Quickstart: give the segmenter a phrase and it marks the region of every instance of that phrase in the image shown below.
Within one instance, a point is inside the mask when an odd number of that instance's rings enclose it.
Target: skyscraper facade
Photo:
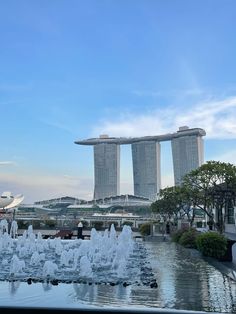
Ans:
[[[133,143],[132,146],[133,173],[134,189],[134,195],[141,196],[145,197],[151,200],[155,200],[160,189],[161,180],[160,179],[160,143],[155,141],[143,141],[141,142]]]
[[[181,184],[183,176],[190,171],[199,167],[204,161],[203,141],[202,137],[206,135],[205,131],[200,128],[196,128],[190,129],[186,127],[180,127],[178,131],[174,133],[170,133],[162,135],[138,137],[134,138],[127,138],[123,137],[117,138],[106,135],[102,135],[98,138],[92,138],[84,140],[79,140],[74,143],[81,145],[90,145],[94,146],[94,174],[95,178],[94,193],[94,198],[99,199],[107,197],[120,195],[120,145],[125,144],[132,144],[133,171],[134,189],[134,195],[148,198],[153,201],[159,192],[161,186],[160,159],[160,142],[165,141],[171,141],[173,162],[175,186]]]
[[[182,131],[183,136],[178,137],[171,139],[172,153],[173,161],[174,175],[175,185],[180,185],[185,174],[186,174],[202,165],[204,161],[204,151],[203,140],[201,136],[197,135],[185,135],[186,128],[181,128],[177,133],[181,134]]]
[[[111,196],[115,196],[120,194],[120,146],[116,144],[101,143],[101,144],[94,145],[94,179],[95,183],[94,188],[94,198],[99,199]]]

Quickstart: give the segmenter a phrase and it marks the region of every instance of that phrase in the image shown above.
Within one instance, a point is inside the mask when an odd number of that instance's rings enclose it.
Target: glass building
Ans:
[[[158,192],[159,193],[161,181],[160,174],[160,143],[153,141],[145,141],[132,144],[132,151],[133,169],[134,191],[134,195],[145,197],[151,200],[155,200]]]
[[[204,151],[203,140],[201,136],[197,135],[185,135],[186,128],[182,127],[184,128],[179,128],[179,131],[177,133],[181,134],[182,131],[183,136],[178,137],[171,139],[172,153],[175,185],[180,185],[185,174],[186,174],[202,165],[204,161]]]
[[[94,146],[94,172],[95,178],[94,195],[94,199],[102,199],[108,197],[115,196],[120,194],[120,145],[130,144],[132,148],[134,191],[135,196],[145,197],[151,200],[155,200],[161,187],[160,142],[166,141],[170,141],[172,146],[172,151],[174,171],[175,184],[179,185],[184,175],[194,169],[198,168],[204,161],[204,150],[202,137],[206,135],[205,131],[200,128],[189,129],[189,127],[185,126],[179,128],[178,132],[161,135],[138,137],[121,137],[117,138],[106,135],[102,135],[98,138],[93,138],[75,141],[75,144],[82,145],[89,145]]]
[[[95,180],[94,191],[94,199],[101,199],[106,197],[115,196],[120,194],[120,146],[116,144],[109,144],[103,143],[101,144],[94,145],[94,176]]]

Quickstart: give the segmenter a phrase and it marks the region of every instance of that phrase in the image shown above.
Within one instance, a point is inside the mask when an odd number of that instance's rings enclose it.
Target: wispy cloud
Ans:
[[[220,154],[216,155],[211,158],[213,160],[218,160],[220,161],[229,163],[234,164],[236,165],[236,149],[232,150],[231,150],[222,154]]]
[[[164,188],[168,186],[168,187],[173,186],[174,186],[174,178],[173,174],[164,174],[161,178],[161,188]]]
[[[68,133],[73,134],[75,134],[74,127],[71,125],[67,125],[69,124],[65,122],[55,121],[45,118],[39,120],[44,124],[57,129],[65,131]]]
[[[0,166],[6,166],[11,165],[15,166],[16,164],[16,162],[12,161],[0,161]]]
[[[148,96],[153,97],[157,97],[161,95],[162,93],[160,91],[144,90],[133,90],[132,93],[133,94],[137,96],[145,97]]]
[[[52,127],[58,129],[65,131],[68,133],[73,134],[75,137],[78,133],[78,123],[76,119],[76,114],[61,107],[62,106],[56,106],[54,105],[49,108],[47,108],[47,116],[39,117],[39,121],[44,124]]]
[[[103,133],[113,136],[137,136],[161,134],[176,131],[179,126],[186,125],[190,127],[200,127],[206,130],[207,136],[209,138],[222,139],[236,138],[236,125],[235,121],[236,111],[236,96],[218,100],[208,100],[196,103],[195,105],[178,107],[171,106],[163,108],[158,108],[147,113],[140,114],[136,114],[132,112],[124,114],[112,120],[106,121],[101,121],[100,125],[95,127],[92,135],[96,136]]]
[[[8,190],[13,192],[13,194],[24,194],[25,198],[25,202],[32,202],[38,200],[51,198],[65,196],[67,195],[77,197],[83,199],[92,199],[93,184],[92,179],[88,178],[81,178],[73,177],[73,181],[69,176],[50,175],[46,176],[38,174],[23,174],[19,175],[6,173],[0,173],[0,190],[4,191]]]
[[[131,93],[139,97],[164,97],[187,97],[196,96],[198,97],[202,95],[206,96],[209,93],[204,90],[198,87],[192,87],[194,88],[178,89],[174,89],[166,91],[162,90],[139,90],[137,89],[132,91]]]
[[[62,176],[50,175],[45,176],[38,174],[23,174],[19,175],[6,173],[0,173],[0,194],[4,191],[10,191],[14,194],[23,194],[25,197],[24,203],[30,203],[39,200],[55,198],[65,196],[71,196],[76,197],[81,199],[90,200],[93,198],[93,181],[91,178],[87,178],[67,175]],[[133,187],[132,178],[128,178],[128,180],[121,180],[121,194],[133,194]],[[171,186],[173,185],[173,175],[162,175],[162,187]]]

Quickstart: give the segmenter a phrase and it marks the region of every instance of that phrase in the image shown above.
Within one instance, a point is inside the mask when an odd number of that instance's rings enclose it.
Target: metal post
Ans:
[[[77,231],[78,230],[77,238],[79,239],[83,239],[84,237],[82,233],[83,226],[84,225],[80,222],[78,225]]]

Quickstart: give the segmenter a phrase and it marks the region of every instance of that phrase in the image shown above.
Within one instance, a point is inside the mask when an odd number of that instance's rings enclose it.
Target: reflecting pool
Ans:
[[[147,250],[147,254],[154,276],[157,280],[159,286],[155,289],[144,285],[137,285],[133,284],[125,287],[121,284],[113,286],[105,284],[84,284],[76,283],[52,285],[51,283],[33,283],[29,285],[25,282],[13,281],[15,282],[0,282],[0,305],[48,307],[71,307],[75,308],[88,307],[131,307],[166,308],[190,310],[203,311],[236,313],[236,283],[200,257],[197,251],[193,250],[187,250],[173,243],[167,242],[146,242],[144,244]]]

